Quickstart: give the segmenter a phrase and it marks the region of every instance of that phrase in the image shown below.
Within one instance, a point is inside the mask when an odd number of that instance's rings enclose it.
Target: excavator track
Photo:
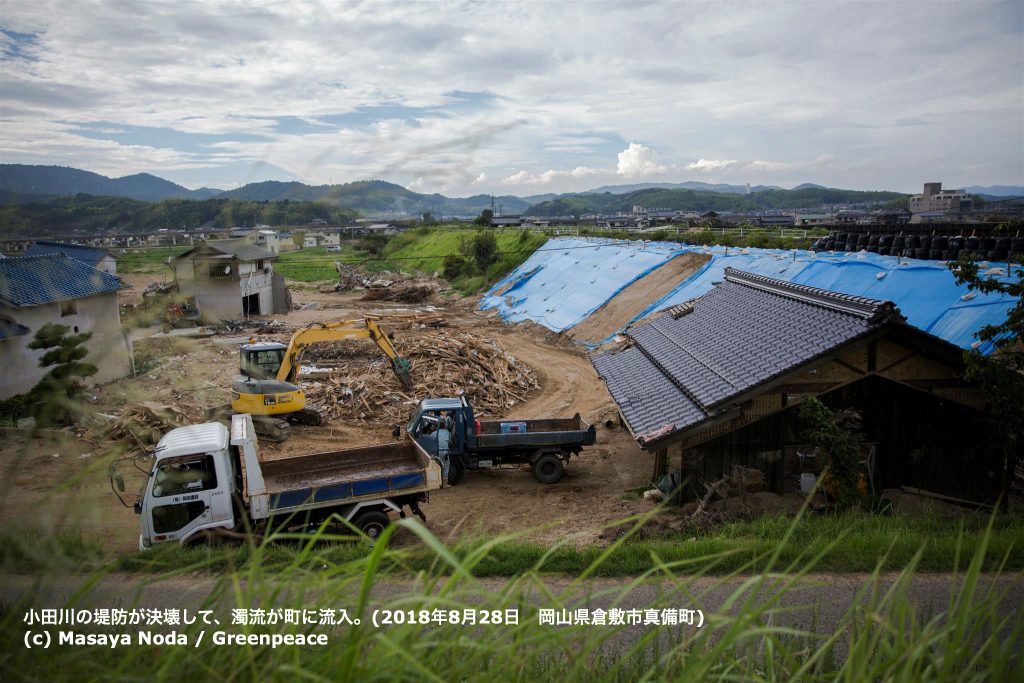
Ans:
[[[273,442],[280,443],[288,440],[291,434],[291,425],[288,420],[267,416],[251,415],[257,436]],[[237,414],[228,403],[205,410],[205,420],[221,422],[230,428],[232,414]]]
[[[327,423],[328,417],[324,409],[320,407],[307,405],[301,410],[287,415],[287,419],[291,422],[298,424],[312,426],[320,426]]]
[[[256,433],[261,438],[269,440],[278,443],[287,441],[291,434],[291,425],[288,420],[265,416],[259,416],[253,415],[252,418]]]

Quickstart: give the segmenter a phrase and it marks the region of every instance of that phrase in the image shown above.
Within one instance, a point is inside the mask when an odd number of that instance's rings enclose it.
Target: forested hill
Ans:
[[[765,190],[747,195],[680,189],[651,188],[625,194],[612,193],[564,195],[533,205],[526,210],[527,215],[544,216],[577,216],[589,213],[610,213],[630,211],[634,205],[688,211],[719,211],[742,212],[776,209],[812,209],[830,205],[871,203],[881,205],[906,206],[907,194],[883,191],[861,191],[814,187],[791,190]]]

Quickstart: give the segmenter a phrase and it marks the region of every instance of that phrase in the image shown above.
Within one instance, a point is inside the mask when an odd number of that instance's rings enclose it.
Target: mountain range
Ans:
[[[900,193],[841,190],[807,182],[787,191],[775,186],[715,184],[692,181],[677,183],[643,183],[603,186],[579,193],[543,194],[520,197],[509,195],[493,197],[483,194],[462,198],[452,198],[437,193],[423,194],[383,180],[367,180],[335,185],[309,185],[299,182],[268,181],[253,183],[228,191],[206,188],[191,190],[148,173],[112,178],[70,167],[0,164],[0,205],[50,202],[56,198],[80,194],[126,198],[149,202],[179,199],[205,200],[210,198],[254,202],[290,202],[313,201],[356,211],[365,216],[384,217],[416,216],[428,212],[438,216],[474,216],[493,205],[505,214],[565,215],[604,211],[627,211],[634,205],[685,210],[739,211],[778,208],[804,208],[853,202],[893,202],[907,195]],[[972,187],[966,191],[995,197],[1024,195],[1024,188],[1012,186]]]
[[[14,164],[0,164],[0,190],[5,198],[4,203],[22,203],[9,201],[19,195],[31,201],[37,201],[48,197],[87,194],[98,196],[115,196],[147,201],[158,201],[175,198],[205,199],[221,194],[220,190],[205,188],[191,190],[146,172],[117,178],[111,178],[95,173],[69,167]]]

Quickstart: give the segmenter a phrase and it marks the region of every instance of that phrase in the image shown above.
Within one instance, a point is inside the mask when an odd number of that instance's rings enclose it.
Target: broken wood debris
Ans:
[[[407,392],[391,371],[389,361],[367,351],[354,351],[350,345],[340,344],[311,348],[305,359],[316,367],[317,380],[299,379],[308,403],[319,407],[332,419],[352,419],[385,423],[403,423],[418,400],[425,397],[455,397],[465,395],[480,416],[500,416],[525,399],[540,386],[533,369],[503,349],[498,342],[467,332],[452,335],[438,332],[429,332],[400,340],[399,352],[414,365],[411,374],[415,387],[415,392]]]
[[[145,451],[155,445],[166,432],[176,427],[198,423],[201,417],[200,413],[169,405],[146,401],[125,410],[120,415],[92,414],[89,419],[92,426],[80,437],[93,442],[116,441],[128,442]]]

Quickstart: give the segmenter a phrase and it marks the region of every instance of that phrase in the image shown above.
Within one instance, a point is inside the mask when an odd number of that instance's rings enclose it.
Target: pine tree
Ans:
[[[52,424],[65,423],[81,412],[81,404],[78,398],[84,387],[81,379],[94,375],[98,370],[96,366],[81,361],[89,352],[82,344],[92,337],[91,333],[69,334],[70,327],[49,322],[37,331],[28,348],[46,350],[39,363],[40,367],[51,368],[29,393],[27,403],[32,406],[35,417],[41,424]]]

